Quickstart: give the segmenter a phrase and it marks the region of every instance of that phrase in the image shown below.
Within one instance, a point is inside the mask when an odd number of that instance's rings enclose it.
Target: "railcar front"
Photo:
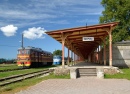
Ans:
[[[53,63],[54,65],[58,65],[61,64],[62,60],[61,56],[57,55],[55,56],[53,56]]]
[[[18,50],[17,59],[17,65],[22,68],[27,68],[31,66],[30,53],[30,49],[23,48],[19,48]]]
[[[52,65],[53,61],[53,58],[52,53],[45,51],[42,50],[42,49],[29,46],[27,47],[18,49],[17,61],[17,65],[20,67],[40,67],[46,65]]]

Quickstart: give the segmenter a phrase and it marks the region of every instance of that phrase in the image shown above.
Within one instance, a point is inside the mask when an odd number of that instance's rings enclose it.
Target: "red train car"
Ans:
[[[22,48],[22,47],[18,49],[17,60],[17,65],[20,67],[37,67],[45,65],[52,65],[53,61],[53,56],[51,52],[49,52],[45,51],[40,48],[37,48],[29,46],[27,47]]]

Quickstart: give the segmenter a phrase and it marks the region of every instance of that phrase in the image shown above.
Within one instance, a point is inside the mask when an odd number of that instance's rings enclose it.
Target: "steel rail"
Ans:
[[[21,81],[25,79],[27,79],[41,75],[52,72],[54,70],[50,69],[51,70],[47,69],[45,70],[43,70],[35,72],[28,73],[17,75],[12,76],[3,78],[0,79],[0,86],[4,86],[9,84]]]

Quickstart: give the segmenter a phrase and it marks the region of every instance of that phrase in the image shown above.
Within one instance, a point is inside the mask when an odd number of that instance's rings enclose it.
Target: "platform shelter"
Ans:
[[[112,33],[113,29],[117,26],[119,22],[110,22],[112,23],[99,24],[90,26],[86,26],[73,28],[64,29],[60,30],[56,30],[47,32],[45,33],[47,34],[62,44],[62,65],[63,69],[65,67],[64,54],[64,47],[67,47],[68,49],[68,57],[69,57],[70,49],[73,53],[72,55],[74,58],[74,60],[89,60],[87,61],[92,62],[92,55],[98,47],[99,50],[99,45],[104,44],[103,57],[104,65],[106,65],[106,37],[109,36],[109,66],[112,66]],[[69,58],[68,58],[68,62],[69,62]],[[98,58],[100,57],[96,57]],[[100,59],[96,59],[98,60]]]

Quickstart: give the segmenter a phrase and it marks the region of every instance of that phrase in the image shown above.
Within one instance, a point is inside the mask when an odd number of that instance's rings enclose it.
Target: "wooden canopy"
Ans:
[[[51,32],[46,32],[46,34],[47,34],[53,38],[61,43],[63,39],[65,43],[64,45],[71,50],[76,53],[81,55],[83,58],[87,58],[90,53],[97,48],[99,44],[101,44],[106,37],[107,36],[108,36],[111,31],[111,29],[112,29],[120,22],[111,22],[113,23],[108,23],[95,25],[91,26],[87,26],[72,28],[59,30],[49,31]],[[94,37],[94,41],[83,41],[82,38],[85,37]]]

